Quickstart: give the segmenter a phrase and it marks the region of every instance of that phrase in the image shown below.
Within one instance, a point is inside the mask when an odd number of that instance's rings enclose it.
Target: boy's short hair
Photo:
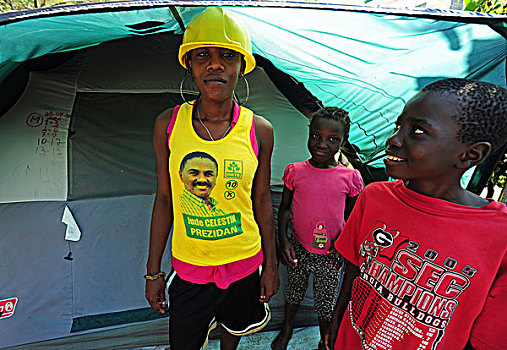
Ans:
[[[339,121],[343,124],[344,128],[344,135],[348,137],[351,121],[348,112],[343,109],[336,107],[325,107],[320,109],[313,113],[311,118],[310,125],[310,129],[317,120],[322,118],[335,120]]]
[[[493,150],[504,145],[507,141],[507,90],[495,84],[467,79],[450,78],[436,81],[423,88],[420,92],[444,92],[455,96],[457,100],[458,115],[453,116],[459,127],[457,138],[461,143],[470,144],[477,142],[490,142]]]

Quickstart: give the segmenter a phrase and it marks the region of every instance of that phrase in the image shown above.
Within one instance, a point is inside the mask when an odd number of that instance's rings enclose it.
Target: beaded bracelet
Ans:
[[[143,277],[144,279],[149,280],[155,280],[161,277],[164,278],[165,278],[166,274],[165,272],[158,272],[160,273],[152,274],[145,274]]]

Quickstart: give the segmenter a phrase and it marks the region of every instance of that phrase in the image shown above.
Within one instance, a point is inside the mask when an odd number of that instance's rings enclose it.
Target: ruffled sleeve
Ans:
[[[350,187],[348,195],[350,197],[354,197],[358,195],[363,190],[364,186],[363,185],[363,181],[360,172],[357,170],[353,170],[353,174],[352,172]]]
[[[286,167],[286,168],[282,177],[282,181],[283,181],[286,187],[292,191],[294,190],[294,184],[293,186],[294,177],[294,173],[295,171],[293,162]]]

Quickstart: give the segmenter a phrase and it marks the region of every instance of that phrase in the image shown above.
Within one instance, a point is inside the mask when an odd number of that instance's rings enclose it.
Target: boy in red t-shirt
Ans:
[[[507,90],[493,84],[463,79],[443,79],[428,85],[407,103],[396,123],[395,133],[387,141],[385,165],[387,175],[400,181],[371,184],[365,188],[334,247],[346,258],[345,278],[342,291],[336,305],[331,326],[325,340],[327,348],[352,350],[357,349],[503,349],[507,343],[505,298],[507,294],[507,209],[504,204],[482,198],[462,188],[459,180],[466,170],[482,162],[492,150],[504,146],[507,140]]]

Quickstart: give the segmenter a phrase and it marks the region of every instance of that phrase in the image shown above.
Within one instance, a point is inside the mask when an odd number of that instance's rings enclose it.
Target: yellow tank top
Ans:
[[[192,106],[186,103],[179,108],[169,142],[169,170],[171,177],[174,223],[172,243],[172,253],[174,257],[188,263],[200,266],[216,266],[248,258],[258,253],[261,248],[261,240],[258,227],[253,214],[251,192],[254,177],[258,163],[250,141],[250,131],[253,115],[252,111],[242,107],[237,123],[224,138],[214,141],[204,140],[197,135],[192,124]]]

